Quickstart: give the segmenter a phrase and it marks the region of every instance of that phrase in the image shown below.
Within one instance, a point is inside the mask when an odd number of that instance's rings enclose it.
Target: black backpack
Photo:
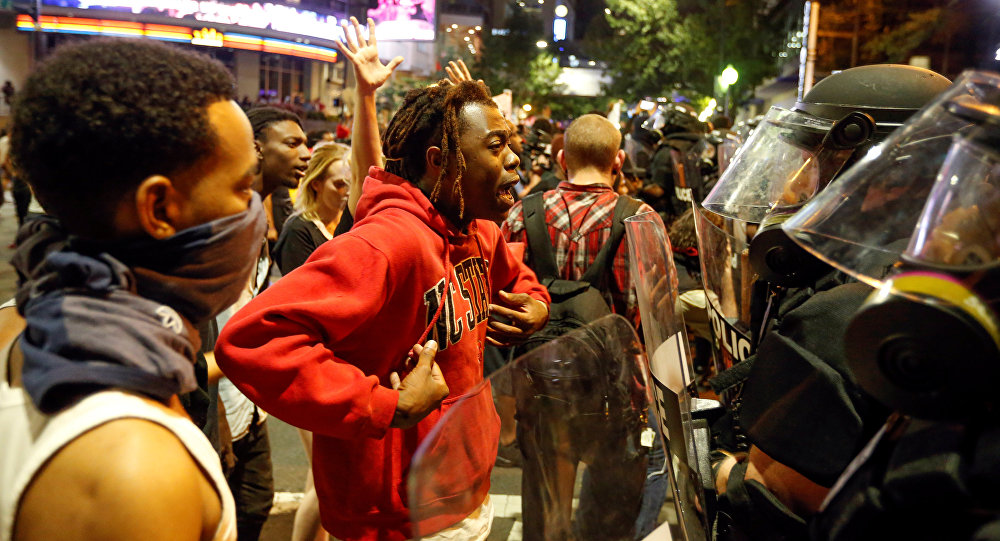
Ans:
[[[547,288],[551,298],[549,321],[545,327],[531,336],[525,343],[515,348],[514,357],[519,356],[551,340],[589,323],[612,312],[602,294],[608,286],[607,281],[612,262],[625,233],[624,219],[635,214],[643,202],[620,194],[614,210],[611,235],[580,280],[562,280],[556,263],[545,217],[544,194],[538,193],[525,197],[522,202],[527,245],[531,258],[531,266],[541,283]]]

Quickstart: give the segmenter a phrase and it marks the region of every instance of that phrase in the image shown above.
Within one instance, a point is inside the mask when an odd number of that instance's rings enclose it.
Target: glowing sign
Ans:
[[[340,21],[336,17],[273,3],[225,3],[212,0],[43,0],[44,5],[87,10],[102,10],[163,16],[179,19],[192,19],[202,22],[240,26],[259,29],[267,29],[328,40],[343,39],[343,30],[339,25]]]
[[[560,18],[556,18],[553,22],[553,41],[561,41],[566,39],[567,27],[567,23],[566,19]]]
[[[196,40],[200,39],[207,40],[206,45],[280,54],[334,63],[337,59],[337,52],[331,49],[307,44],[235,33],[221,33],[213,29],[194,30],[185,27],[153,24],[125,21],[105,20],[70,17],[41,16],[41,30],[49,32],[122,37],[142,37],[166,41],[199,44]],[[35,31],[34,19],[24,14],[17,16],[17,29],[24,31]],[[221,39],[221,45],[215,44]]]
[[[431,41],[435,39],[435,0],[378,0],[378,7],[367,11],[367,16],[375,21],[377,35],[380,41]]]
[[[224,42],[224,34],[216,31],[214,28],[204,28],[200,30],[193,30],[192,35],[191,43],[195,45],[218,47],[222,47]]]

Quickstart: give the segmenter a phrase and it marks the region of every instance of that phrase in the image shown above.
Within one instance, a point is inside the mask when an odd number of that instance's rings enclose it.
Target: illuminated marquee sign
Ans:
[[[217,47],[223,47],[280,54],[329,62],[337,62],[337,51],[327,48],[306,44],[229,32],[224,34],[212,28],[194,29],[186,27],[123,21],[69,17],[41,16],[41,30],[49,32],[120,37],[143,37],[159,40]],[[34,19],[22,14],[17,17],[17,29],[24,31],[35,31]]]
[[[380,41],[433,41],[435,37],[435,0],[378,0],[377,7],[367,10],[367,16],[375,21],[377,35]]]
[[[336,17],[273,3],[225,3],[212,0],[43,0],[43,4],[47,6],[88,10],[102,10],[135,14],[147,14],[180,19],[193,19],[199,22],[232,25],[258,29],[266,29],[333,41],[345,38],[340,23]]]
[[[224,44],[224,34],[216,31],[214,28],[204,28],[200,30],[192,30],[192,36],[191,43],[195,45],[218,47],[222,47]]]

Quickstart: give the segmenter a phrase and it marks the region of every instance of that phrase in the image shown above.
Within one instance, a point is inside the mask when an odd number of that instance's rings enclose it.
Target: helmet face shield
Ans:
[[[969,139],[956,136],[932,189],[905,253],[909,260],[925,262],[960,269],[973,269],[1000,261],[1000,156],[995,151]]]
[[[668,116],[664,107],[660,106],[642,123],[641,128],[653,132],[659,132],[666,125],[667,117]]]
[[[929,104],[842,175],[784,224],[783,228],[796,242],[828,263],[876,287],[880,286],[888,268],[904,256],[915,261],[958,268],[968,268],[997,260],[1000,253],[996,236],[1000,206],[1000,181],[996,177],[997,154],[980,143],[983,128],[976,128],[973,119],[952,112],[956,103],[1000,104],[1000,75],[983,72],[967,72],[956,81],[955,85]]]
[[[825,146],[824,141],[835,122],[774,106],[728,165],[715,187],[702,204],[709,211],[731,218],[758,224],[767,213],[776,208],[797,206],[810,199],[836,175],[853,153],[853,149],[836,149]]]
[[[660,104],[641,127],[646,130],[664,136],[672,132],[699,132],[702,127],[696,113],[687,106],[675,103]]]

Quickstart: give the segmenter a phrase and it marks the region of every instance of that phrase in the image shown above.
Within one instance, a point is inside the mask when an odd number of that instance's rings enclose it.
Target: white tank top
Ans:
[[[12,536],[18,505],[24,491],[43,465],[62,448],[85,432],[111,421],[122,419],[141,419],[156,423],[173,433],[182,443],[204,472],[220,497],[221,515],[213,541],[231,541],[236,539],[235,507],[233,497],[223,475],[219,457],[203,433],[187,418],[155,402],[122,391],[104,391],[93,394],[55,415],[46,415],[36,409],[23,388],[12,388],[8,383],[7,371],[10,348],[0,352],[0,434],[3,440],[0,446],[0,541],[9,541]]]

